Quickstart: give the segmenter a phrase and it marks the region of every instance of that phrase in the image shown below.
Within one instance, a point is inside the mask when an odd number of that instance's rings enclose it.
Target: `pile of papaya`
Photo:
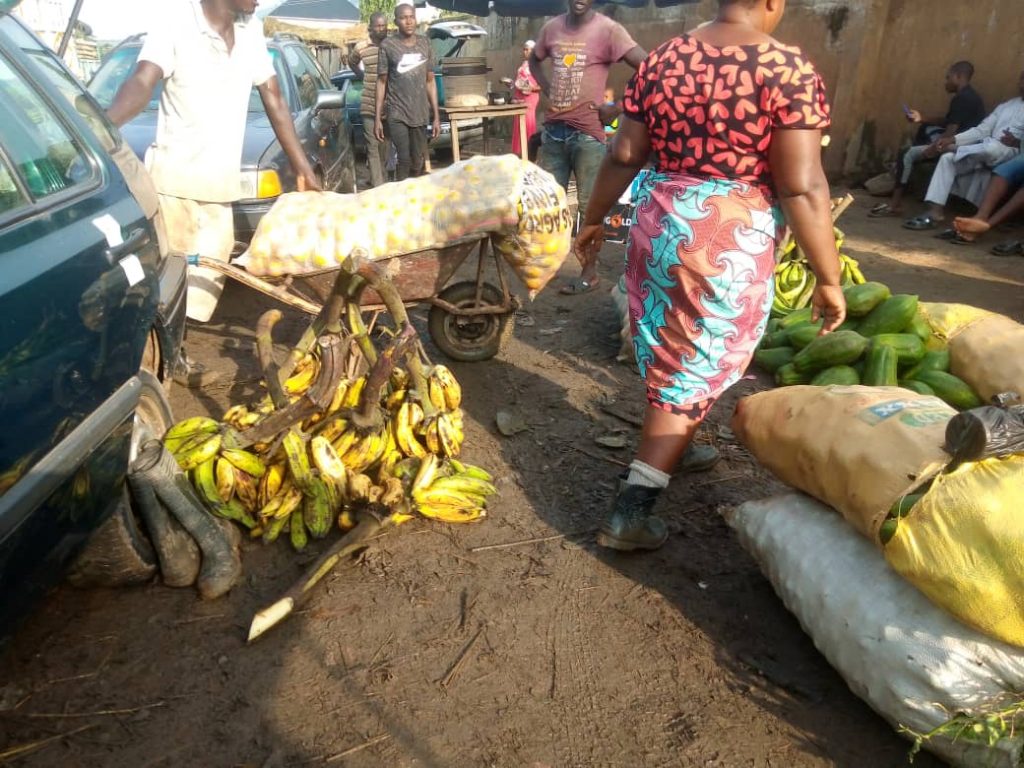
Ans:
[[[968,384],[950,372],[950,356],[945,340],[938,337],[920,311],[918,296],[893,293],[880,282],[867,282],[845,288],[848,318],[835,332],[820,336],[822,322],[811,322],[812,310],[808,307],[769,321],[766,334],[754,357],[756,365],[773,375],[778,386],[805,385],[856,385],[901,387],[923,395],[934,395],[958,410],[967,410],[982,405],[981,400]]]

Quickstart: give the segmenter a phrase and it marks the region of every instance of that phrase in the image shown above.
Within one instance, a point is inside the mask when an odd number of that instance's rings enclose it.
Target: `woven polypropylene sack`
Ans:
[[[877,532],[894,502],[941,470],[950,459],[943,449],[946,424],[957,412],[935,397],[919,395],[901,388],[793,386],[762,392],[740,400],[732,426],[738,437],[760,462],[784,482],[839,510],[852,526],[869,539],[878,543]]]
[[[792,494],[744,504],[725,515],[747,550],[751,553],[788,609],[796,616],[821,653],[844,678],[852,691],[895,727],[903,725],[922,733],[933,730],[959,711],[974,712],[1003,702],[1007,691],[1024,690],[1024,652],[988,638],[948,616],[888,567],[881,554],[845,524],[839,515],[804,495]],[[999,742],[995,747],[937,738],[927,743],[928,748],[952,765],[965,768],[1016,768],[1022,761],[1021,736]]]
[[[513,155],[494,157],[480,157],[458,163],[435,173],[349,195],[326,192],[298,192],[282,195],[260,222],[249,248],[248,271],[261,276],[300,274],[339,267],[353,253],[374,260],[443,246],[472,234],[515,231],[520,223],[519,205],[525,175],[531,166]]]
[[[954,471],[935,478],[929,491],[900,523],[893,538],[884,547],[885,557],[894,569],[936,603],[964,622],[988,635],[1024,648],[1024,518],[1021,514],[1021,504],[1024,499],[1024,456],[1015,456],[1007,459],[994,459],[962,465]]]
[[[992,315],[989,311],[968,305],[953,303],[936,303],[920,302],[919,311],[929,324],[936,336],[942,339],[951,339],[963,330],[978,321]]]

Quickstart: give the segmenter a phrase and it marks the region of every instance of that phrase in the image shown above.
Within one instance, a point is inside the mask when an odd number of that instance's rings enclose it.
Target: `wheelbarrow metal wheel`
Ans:
[[[472,316],[461,316],[453,314],[436,305],[430,308],[428,323],[429,332],[436,346],[447,356],[460,362],[477,362],[491,359],[499,352],[507,338],[511,335],[514,325],[514,315],[511,309],[507,314],[488,314]],[[460,309],[471,309],[477,306],[500,306],[504,303],[501,291],[491,284],[482,283],[479,305],[476,298],[477,286],[475,282],[465,281],[450,285],[439,294],[439,298]]]

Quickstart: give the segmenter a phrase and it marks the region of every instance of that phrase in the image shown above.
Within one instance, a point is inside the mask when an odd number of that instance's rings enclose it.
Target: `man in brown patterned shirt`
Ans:
[[[385,181],[384,172],[388,142],[378,140],[374,131],[379,46],[387,36],[387,19],[385,14],[377,12],[371,15],[368,25],[369,40],[359,43],[349,58],[349,64],[354,72],[362,71],[364,82],[360,105],[360,111],[367,150],[372,187],[381,186]]]

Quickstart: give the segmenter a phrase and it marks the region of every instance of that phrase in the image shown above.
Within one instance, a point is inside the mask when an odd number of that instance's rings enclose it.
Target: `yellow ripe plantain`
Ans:
[[[342,407],[349,409],[356,408],[359,404],[361,396],[366,384],[366,376],[357,379],[350,383],[342,402]]]
[[[259,490],[259,506],[262,507],[268,503],[273,497],[277,496],[281,489],[286,475],[286,465],[282,463],[275,463],[268,466],[265,475],[260,479]]]
[[[222,440],[221,434],[208,435],[205,442],[193,448],[182,450],[174,456],[182,470],[188,471],[195,468],[216,456],[220,449]]]
[[[305,393],[309,389],[316,377],[318,371],[316,366],[309,366],[301,371],[294,374],[284,382],[283,387],[284,391],[290,395],[300,395]]]
[[[347,420],[340,418],[333,418],[322,425],[317,434],[323,437],[332,443],[340,437],[347,430],[348,424]]]
[[[242,427],[241,419],[250,413],[245,405],[237,404],[227,410],[223,416],[222,421],[238,428]]]
[[[461,449],[462,439],[461,431],[458,430],[447,417],[449,414],[444,414],[437,419],[437,430],[438,438],[442,453],[448,457],[454,457],[458,455]]]
[[[434,418],[427,424],[423,430],[423,434],[424,442],[429,453],[438,455],[442,454],[443,451],[439,434],[439,418]]]
[[[338,526],[344,533],[354,528],[356,524],[355,518],[351,510],[345,509],[338,516]]]
[[[424,517],[446,523],[467,523],[482,519],[486,514],[485,510],[480,507],[456,505],[432,504],[430,505],[418,505],[418,511]]]
[[[255,454],[241,449],[223,448],[221,451],[221,456],[234,466],[246,473],[256,478],[262,477],[266,471],[266,467],[263,461]]]
[[[430,377],[427,382],[428,398],[434,407],[441,410],[446,410],[447,406],[443,389],[438,381],[434,378]]]
[[[413,403],[406,401],[400,407],[391,422],[391,431],[398,448],[404,455],[417,458],[421,458],[426,454],[426,450],[415,435],[414,428],[411,418],[414,414]]]
[[[280,504],[277,509],[273,512],[273,518],[278,519],[286,518],[298,509],[303,500],[304,496],[303,491],[297,487],[292,487],[285,492]]]
[[[441,389],[445,403],[446,409],[453,410],[459,408],[462,398],[461,386],[452,372],[447,366],[441,365],[435,365],[431,371],[430,377],[437,381]]]
[[[407,389],[400,389],[388,394],[385,398],[384,405],[386,410],[393,412],[402,405],[406,398],[408,393]]]
[[[235,466],[221,456],[215,460],[215,471],[216,489],[220,499],[224,502],[230,501],[234,495],[235,491]]]
[[[253,512],[259,508],[259,494],[257,480],[250,475],[233,466],[235,477],[235,483],[234,488],[236,496],[243,506],[249,512]]]
[[[342,379],[339,383],[332,398],[332,400],[326,412],[327,415],[331,415],[340,410],[344,402],[346,394],[348,390],[349,384],[348,380]]]
[[[314,464],[320,472],[321,476],[328,478],[337,483],[344,483],[347,476],[346,468],[340,457],[338,456],[329,440],[322,436],[317,436],[312,439],[310,446],[310,451]]]
[[[360,438],[358,432],[354,429],[349,429],[331,443],[336,453],[342,458]]]
[[[424,490],[430,486],[434,479],[438,471],[438,457],[434,454],[428,454],[422,459],[412,484],[412,491]]]

